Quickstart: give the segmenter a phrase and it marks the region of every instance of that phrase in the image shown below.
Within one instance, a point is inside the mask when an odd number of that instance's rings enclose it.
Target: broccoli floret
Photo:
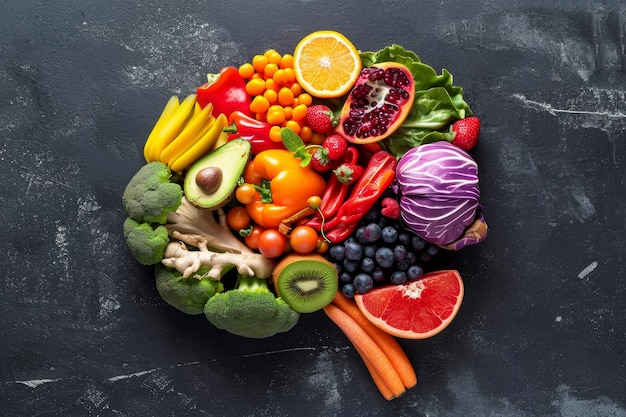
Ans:
[[[141,167],[128,183],[122,197],[123,206],[125,210],[131,218],[139,223],[154,223],[165,224],[167,220],[167,213],[173,212],[180,206],[183,194],[182,187],[178,184],[170,181],[172,173],[168,166],[161,162],[155,161]]]
[[[184,313],[192,315],[203,314],[205,303],[213,296],[223,291],[223,284],[219,281],[213,280],[206,277],[196,276],[185,278],[177,270],[160,265],[155,265],[155,271],[156,287],[159,294],[164,301],[175,308]]]
[[[281,298],[277,298],[268,288],[267,280],[240,274],[239,273],[236,288],[216,295],[208,300],[204,308],[205,317],[216,327],[237,335],[249,338],[266,338],[278,333],[289,331],[298,323],[299,313],[295,311]]]
[[[123,232],[126,243],[131,253],[137,261],[143,265],[151,265],[159,263],[163,258],[165,250],[169,242],[168,230],[163,226],[159,225],[154,229],[150,223],[139,223],[128,216],[123,225]]]

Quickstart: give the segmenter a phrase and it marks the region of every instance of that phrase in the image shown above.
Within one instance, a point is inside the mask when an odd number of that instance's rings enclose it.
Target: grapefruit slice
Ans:
[[[408,339],[424,339],[438,334],[454,319],[461,305],[464,293],[464,286],[459,272],[455,270],[443,270],[424,274],[421,279],[401,285],[388,285],[374,289],[364,294],[356,294],[354,298],[359,308],[370,321],[386,332],[396,337]]]
[[[360,74],[362,65],[358,50],[345,36],[337,32],[325,30],[313,32],[302,39],[297,45],[293,53],[295,76],[302,88],[314,97],[325,98],[340,97],[349,91]]]

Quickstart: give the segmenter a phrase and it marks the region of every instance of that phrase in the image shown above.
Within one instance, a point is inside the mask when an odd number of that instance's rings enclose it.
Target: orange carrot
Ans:
[[[347,314],[332,303],[324,307],[324,311],[328,316],[344,333],[364,360],[366,364],[369,362],[371,366],[385,384],[389,389],[393,397],[397,397],[405,392],[405,387],[397,372],[386,355],[362,327]]]
[[[389,401],[395,398],[397,398],[397,394],[392,391],[375,368],[373,366],[367,355],[364,355],[363,352],[358,349],[356,349],[359,354],[363,360],[371,376],[374,383],[378,389],[385,399]]]
[[[356,321],[361,326],[386,354],[402,380],[405,387],[410,388],[414,387],[417,383],[417,377],[414,369],[409,359],[399,343],[394,337],[374,325],[361,311],[355,303],[344,296],[341,292],[337,292],[334,298],[333,303]]]

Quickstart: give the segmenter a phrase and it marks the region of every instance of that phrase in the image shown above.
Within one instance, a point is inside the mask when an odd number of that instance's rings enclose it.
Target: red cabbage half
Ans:
[[[484,235],[486,235],[486,226],[482,217],[479,201],[480,194],[477,164],[467,152],[445,140],[413,147],[402,156],[396,168],[396,175],[402,219],[410,229],[429,242],[455,250],[469,244],[477,243],[485,236],[477,236],[470,227],[476,222],[482,222],[484,226]]]

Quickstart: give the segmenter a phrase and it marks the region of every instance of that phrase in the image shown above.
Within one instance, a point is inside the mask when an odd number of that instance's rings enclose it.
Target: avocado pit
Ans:
[[[223,172],[221,168],[214,166],[210,166],[200,170],[196,175],[196,183],[201,190],[207,195],[215,193],[219,188],[221,184],[223,176]]]

